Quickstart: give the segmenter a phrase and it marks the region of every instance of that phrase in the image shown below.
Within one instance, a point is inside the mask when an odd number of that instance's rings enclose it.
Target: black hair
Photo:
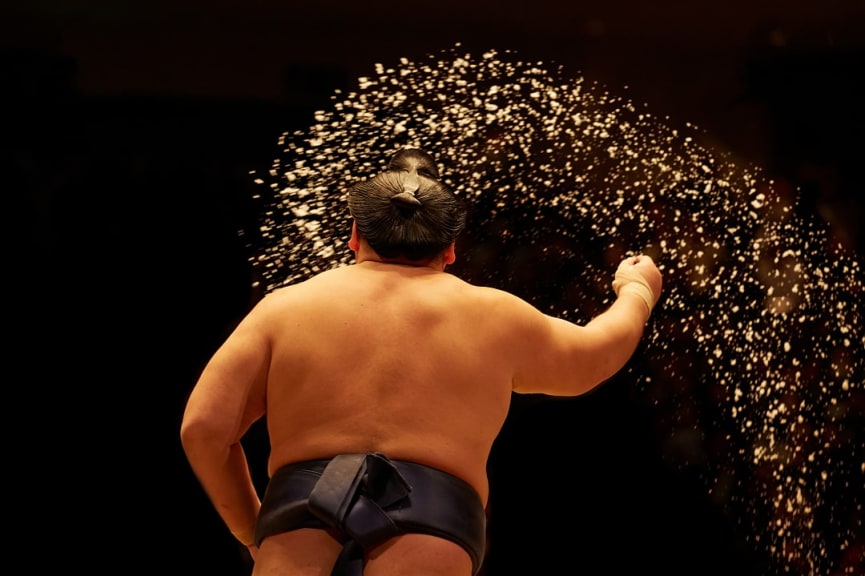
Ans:
[[[447,186],[440,182],[435,162],[430,155],[418,149],[406,148],[395,153],[390,160],[385,171],[367,180],[354,184],[348,192],[349,209],[361,236],[380,257],[387,258],[403,257],[411,260],[424,260],[438,255],[459,236],[465,226],[466,212],[464,204]]]

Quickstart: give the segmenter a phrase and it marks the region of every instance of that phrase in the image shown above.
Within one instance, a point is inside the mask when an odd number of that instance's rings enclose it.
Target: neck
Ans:
[[[438,271],[443,271],[445,268],[444,260],[441,255],[426,259],[418,260],[412,260],[404,257],[390,258],[385,258],[380,256],[370,249],[366,250],[361,249],[355,253],[356,258],[354,263],[359,264],[367,262],[405,266],[421,268],[426,267]]]

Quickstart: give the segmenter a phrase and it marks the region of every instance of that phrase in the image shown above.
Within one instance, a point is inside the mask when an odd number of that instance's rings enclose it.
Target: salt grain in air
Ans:
[[[349,264],[353,258],[347,244],[346,184],[379,173],[389,155],[405,145],[427,149],[439,160],[444,181],[471,205],[471,219],[463,240],[463,257],[449,270],[471,282],[512,290],[548,312],[583,324],[610,302],[610,262],[639,250],[652,255],[664,272],[665,292],[655,311],[639,356],[626,370],[639,394],[654,411],[677,415],[664,433],[687,441],[701,424],[688,419],[669,390],[689,386],[722,401],[710,410],[703,434],[725,440],[698,447],[712,464],[696,471],[707,488],[744,531],[749,543],[773,556],[780,574],[828,575],[862,528],[862,491],[848,489],[865,468],[862,442],[835,441],[836,431],[854,427],[853,400],[864,393],[863,276],[859,263],[833,241],[824,223],[779,205],[774,182],[758,169],[739,166],[724,153],[700,144],[706,139],[697,127],[675,128],[657,119],[649,108],[612,95],[557,66],[524,62],[513,52],[464,53],[459,45],[415,62],[402,57],[394,70],[376,64],[373,75],[358,78],[356,91],[333,93],[329,108],[316,111],[309,129],[281,135],[280,154],[267,175],[255,176],[260,230],[243,236],[250,243],[251,261],[265,293],[304,279],[318,271]],[[781,259],[794,253],[797,282],[785,284]],[[670,382],[675,366],[703,366],[685,382]],[[516,249],[533,260],[533,276],[517,263]],[[787,303],[773,308],[771,294]],[[682,470],[696,464],[673,461]]]

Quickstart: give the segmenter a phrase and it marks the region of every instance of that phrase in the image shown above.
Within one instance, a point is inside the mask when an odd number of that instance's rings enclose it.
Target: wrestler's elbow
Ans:
[[[183,450],[191,464],[195,467],[198,462],[211,459],[215,455],[226,454],[229,450],[231,442],[218,426],[211,422],[202,419],[190,418],[185,418],[181,424],[180,439]]]
[[[193,463],[199,458],[201,454],[207,451],[208,444],[207,437],[202,426],[196,425],[194,421],[184,420],[181,425],[180,434],[180,440],[182,448],[188,460]]]
[[[633,354],[639,341],[639,336],[631,335],[618,340],[607,338],[598,339],[593,346],[575,353],[569,369],[563,370],[560,376],[562,387],[568,395],[579,395],[584,394],[602,385],[611,379],[624,368]]]

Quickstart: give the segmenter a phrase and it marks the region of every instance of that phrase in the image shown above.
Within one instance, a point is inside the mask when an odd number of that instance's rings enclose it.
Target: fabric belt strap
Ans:
[[[378,453],[340,455],[328,460],[314,460],[289,465],[277,470],[267,486],[257,524],[255,539],[258,546],[266,536],[305,527],[328,529],[342,542],[343,549],[332,571],[332,576],[360,576],[363,572],[365,552],[392,537],[409,532],[430,534],[451,540],[467,550],[473,561],[473,574],[477,573],[484,556],[486,520],[484,508],[477,493],[461,479],[433,468],[409,462],[391,460]]]

